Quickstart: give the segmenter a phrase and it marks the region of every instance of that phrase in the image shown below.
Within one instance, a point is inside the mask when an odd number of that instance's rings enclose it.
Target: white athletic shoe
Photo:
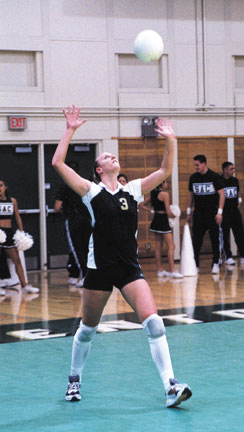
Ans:
[[[82,288],[84,284],[84,278],[82,278],[76,283],[76,287],[78,288]]]
[[[220,282],[219,277],[220,277],[219,274],[212,274],[212,278],[215,283],[216,283]]]
[[[226,268],[225,266],[227,273],[232,274],[234,269],[234,266],[232,265],[226,265]]]
[[[169,275],[170,278],[175,278],[179,279],[183,278],[183,275],[180,273],[176,271],[172,272],[170,272]]]
[[[169,272],[168,272],[164,270],[160,271],[158,271],[157,274],[158,277],[168,277],[169,276]]]
[[[231,256],[230,259],[229,257],[226,261],[225,259],[225,264],[228,265],[235,265],[235,262]]]
[[[23,297],[26,302],[30,302],[34,300],[39,297],[40,294],[38,293],[29,294],[27,293],[23,293]]]
[[[192,393],[190,387],[186,384],[179,384],[178,381],[174,379],[170,379],[170,383],[171,385],[170,389],[166,392],[166,407],[173,407],[177,406],[182,402],[188,399],[192,396]]]
[[[0,296],[5,296],[6,295],[6,291],[4,289],[0,288]]]
[[[212,267],[212,269],[211,273],[214,274],[219,274],[219,264],[214,263]]]
[[[79,375],[75,376],[70,376],[68,386],[65,397],[66,401],[73,402],[79,401],[81,400],[80,389]]]
[[[76,285],[78,281],[78,278],[76,278],[70,277],[68,281],[68,284],[71,285]]]
[[[25,293],[31,294],[35,294],[39,292],[39,288],[34,287],[28,284],[26,286],[22,288],[22,292]]]

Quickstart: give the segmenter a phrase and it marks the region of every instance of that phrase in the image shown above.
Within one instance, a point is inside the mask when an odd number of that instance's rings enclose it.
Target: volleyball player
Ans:
[[[191,209],[194,202],[193,224],[192,228],[194,255],[197,268],[199,268],[199,257],[204,235],[208,231],[209,233],[213,251],[212,274],[218,274],[221,257],[221,230],[222,216],[225,199],[222,180],[218,174],[208,168],[205,155],[198,154],[193,159],[196,172],[190,176],[188,190],[187,222],[191,222]]]
[[[125,187],[118,183],[117,178],[120,168],[119,162],[110,152],[101,153],[95,161],[94,169],[96,177],[100,179],[99,185],[82,178],[65,163],[65,159],[70,141],[76,129],[85,123],[85,120],[79,120],[80,109],[73,107],[64,112],[66,119],[66,130],[60,141],[53,158],[52,164],[64,181],[76,192],[81,195],[91,215],[93,230],[89,243],[88,270],[84,283],[82,320],[74,338],[71,365],[71,369],[66,397],[66,401],[77,401],[81,400],[80,389],[80,383],[85,362],[87,357],[104,308],[110,296],[114,286],[120,289],[122,295],[136,313],[148,337],[152,357],[157,367],[165,389],[167,407],[177,406],[192,395],[191,390],[187,384],[180,384],[175,380],[163,322],[158,315],[155,303],[150,289],[138,264],[136,235],[137,229],[137,203],[143,200],[143,194],[148,193],[164,180],[171,173],[174,153],[174,133],[170,123],[163,119],[157,119],[157,132],[166,138],[166,148],[163,160],[160,168],[145,178],[131,181]]]

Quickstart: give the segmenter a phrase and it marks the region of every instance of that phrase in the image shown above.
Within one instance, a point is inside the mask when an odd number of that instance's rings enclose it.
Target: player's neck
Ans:
[[[102,183],[106,185],[110,190],[115,191],[118,187],[117,175],[115,176],[107,175],[103,175],[101,179]]]

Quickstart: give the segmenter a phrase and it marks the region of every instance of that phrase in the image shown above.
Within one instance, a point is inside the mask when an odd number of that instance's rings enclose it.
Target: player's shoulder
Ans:
[[[141,179],[134,179],[136,180],[132,180],[127,183],[127,184],[123,186],[124,185],[119,185],[119,188],[124,190],[127,191],[131,191],[135,189],[136,188],[141,187]]]
[[[86,194],[82,196],[82,199],[83,203],[87,205],[88,203],[89,202],[98,195],[99,195],[102,190],[104,189],[101,182],[99,183],[91,182],[90,185],[90,187]]]
[[[132,196],[133,196],[136,201],[141,202],[144,200],[144,196],[142,194],[142,182],[141,178],[138,179],[130,181],[123,187],[123,191],[128,193]]]

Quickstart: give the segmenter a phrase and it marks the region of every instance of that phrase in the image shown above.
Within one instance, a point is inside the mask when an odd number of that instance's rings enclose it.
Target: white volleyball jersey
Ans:
[[[119,182],[116,191],[109,190],[106,185],[101,182],[98,184],[92,183],[91,189],[82,199],[84,203],[87,207],[91,216],[93,231],[90,238],[89,244],[88,263],[88,267],[93,269],[102,268],[121,262],[129,264],[138,267],[137,246],[137,224],[138,214],[137,205],[144,199],[141,193],[141,178],[130,182],[123,187]]]

